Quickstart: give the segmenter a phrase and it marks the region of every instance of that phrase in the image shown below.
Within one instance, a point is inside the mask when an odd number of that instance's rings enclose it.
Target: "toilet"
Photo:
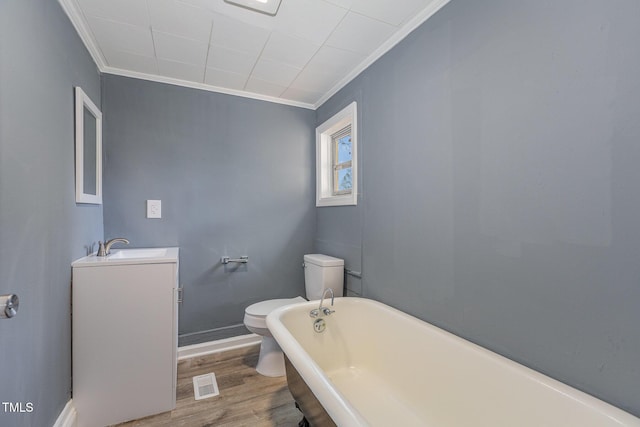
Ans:
[[[251,305],[245,309],[244,324],[248,330],[262,337],[259,359],[256,368],[258,373],[271,377],[285,376],[284,356],[280,347],[270,333],[266,325],[266,318],[269,313],[277,308],[287,305],[306,301],[304,297],[299,296],[294,298],[280,299],[273,299],[260,302]],[[335,297],[343,296],[344,274],[344,260],[321,254],[304,254],[305,288],[307,300],[319,300],[326,288],[332,288]]]

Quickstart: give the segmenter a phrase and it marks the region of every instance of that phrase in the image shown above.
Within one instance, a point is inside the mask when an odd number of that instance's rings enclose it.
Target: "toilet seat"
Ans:
[[[300,302],[304,302],[307,300],[300,296],[299,296],[294,298],[276,299],[267,300],[252,304],[245,309],[244,324],[249,327],[258,328],[266,328],[266,316],[272,311],[280,307]]]

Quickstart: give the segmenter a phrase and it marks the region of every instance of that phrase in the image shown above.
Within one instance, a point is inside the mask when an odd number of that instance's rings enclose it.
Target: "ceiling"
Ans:
[[[128,76],[315,109],[368,66],[446,4],[450,0],[283,0],[275,17],[259,13],[227,3],[223,0],[59,0],[91,54],[101,72]]]

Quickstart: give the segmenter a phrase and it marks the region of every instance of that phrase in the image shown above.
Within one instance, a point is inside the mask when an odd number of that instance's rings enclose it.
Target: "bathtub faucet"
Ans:
[[[318,309],[313,309],[310,313],[310,317],[315,318],[321,315],[325,315],[326,316],[331,314],[335,312],[335,310],[332,310],[328,307],[323,307],[322,304],[326,294],[329,292],[331,297],[331,306],[335,305],[334,304],[334,291],[330,288],[326,288],[320,300],[320,304]]]

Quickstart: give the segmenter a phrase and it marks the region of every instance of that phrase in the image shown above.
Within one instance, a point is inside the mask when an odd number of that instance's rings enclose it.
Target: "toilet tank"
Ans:
[[[306,297],[310,300],[319,300],[322,296],[323,291],[327,288],[332,288],[335,297],[343,296],[344,280],[344,260],[321,254],[308,254],[304,256]]]

